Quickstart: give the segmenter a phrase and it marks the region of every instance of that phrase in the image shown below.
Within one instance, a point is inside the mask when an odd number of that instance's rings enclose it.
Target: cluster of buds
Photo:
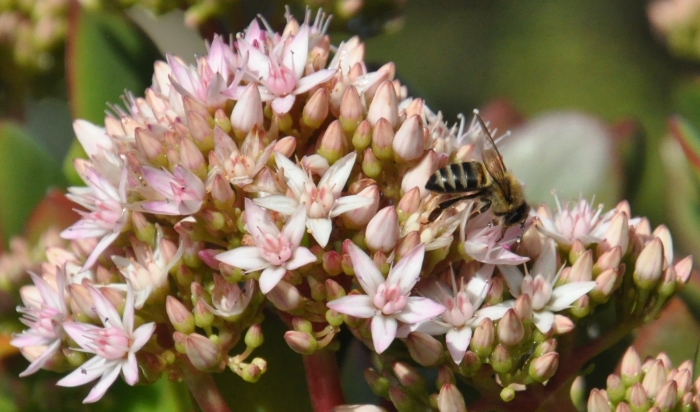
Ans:
[[[449,126],[395,79],[391,62],[371,73],[363,61],[364,45],[354,37],[331,51],[323,14],[300,24],[290,15],[283,33],[275,33],[254,21],[229,46],[217,37],[194,67],[173,56],[156,64],[153,84],[142,97],[126,96],[125,107],[106,117],[104,129],[78,119],[73,129],[90,158],[74,162],[87,187],[71,188],[69,197],[84,208],[79,221],[61,233],[71,247],[53,250],[30,286],[23,288],[23,322],[29,327],[12,341],[32,363],[23,375],[42,369],[75,370],[58,383],[68,387],[102,378],[84,401],[97,401],[121,372],[127,383],[152,382],[164,373],[176,380],[190,367],[205,372],[231,371],[253,383],[267,370],[266,360],[250,356],[264,342],[260,326],[266,309],[280,315],[290,327],[284,338],[291,348],[305,356],[334,346],[334,337],[344,324],[382,359],[385,369],[367,374],[372,388],[398,406],[416,402],[444,410],[460,410],[465,403],[454,382],[458,378],[474,385],[493,385],[500,400],[511,401],[527,384],[550,382],[560,363],[557,340],[601,304],[626,304],[622,324],[632,328],[655,316],[671,294],[688,281],[692,263],[690,256],[675,264],[670,235],[663,225],[652,232],[647,219],[633,218],[626,202],[604,214],[584,201],[552,211],[542,206],[522,226],[501,227],[480,196],[454,205],[432,220],[430,215],[446,197],[424,187],[432,174],[448,164],[482,160],[486,133],[477,121]],[[440,367],[439,394],[432,397],[407,361],[409,357],[422,366]],[[243,353],[230,353],[241,340],[246,344]]]
[[[52,67],[54,63],[54,53],[64,40],[66,35],[69,0],[32,0],[31,1],[5,2],[0,7],[0,47],[8,50],[18,66],[39,70],[46,70]]]
[[[683,362],[678,368],[674,368],[669,357],[664,353],[659,354],[656,358],[648,358],[642,363],[639,356],[631,346],[622,359],[620,374],[608,375],[606,389],[592,389],[588,399],[588,412],[660,411],[695,411],[700,410],[700,378],[693,383],[693,367],[690,361]]]

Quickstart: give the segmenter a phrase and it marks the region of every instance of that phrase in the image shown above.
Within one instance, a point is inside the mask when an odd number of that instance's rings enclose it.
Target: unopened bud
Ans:
[[[514,346],[520,343],[524,336],[524,328],[522,323],[513,309],[509,309],[503,317],[499,320],[497,330],[499,341],[503,344],[509,346]]]
[[[398,218],[395,207],[391,206],[387,206],[378,212],[369,222],[366,229],[366,243],[369,248],[374,251],[381,251],[387,253],[393,250],[399,237],[400,233]]]
[[[236,136],[242,140],[252,129],[256,125],[262,128],[264,117],[261,97],[256,84],[249,83],[239,97],[232,111],[230,118],[232,127]]]
[[[363,110],[360,97],[355,87],[351,86],[345,90],[340,107],[339,121],[343,129],[348,135],[352,135],[356,130],[363,119]]]
[[[250,327],[246,333],[244,340],[246,346],[252,348],[256,348],[262,345],[264,338],[261,328],[259,324],[255,324]]]
[[[147,220],[144,214],[136,211],[132,212],[132,223],[135,234],[137,239],[149,245],[154,246],[154,241],[156,233],[155,225]]]
[[[530,364],[528,372],[530,377],[532,377],[535,381],[543,383],[553,376],[557,369],[558,365],[559,354],[555,352],[550,352],[533,360]]]
[[[317,153],[328,161],[331,165],[344,156],[347,150],[347,144],[345,135],[337,119],[329,124],[321,138]]]
[[[363,120],[358,126],[353,134],[352,141],[353,147],[359,152],[364,150],[368,148],[372,142],[372,129],[371,125],[367,120]]]
[[[381,175],[382,169],[382,165],[380,161],[375,156],[371,148],[367,148],[364,152],[362,163],[362,170],[364,174],[371,178],[377,178]]]
[[[392,127],[388,120],[381,117],[374,126],[372,132],[372,152],[378,159],[387,161],[389,160],[393,160],[393,153],[392,144],[394,137],[394,132]]]
[[[590,298],[596,303],[599,304],[605,303],[610,297],[615,289],[615,286],[617,282],[618,273],[616,269],[607,269],[595,279],[596,285],[589,293]]]
[[[357,195],[366,198],[371,199],[372,203],[347,212],[342,214],[341,217],[345,226],[351,229],[360,229],[366,226],[369,221],[376,215],[378,209],[380,194],[377,185],[373,184],[366,187],[360,191]]]
[[[593,266],[592,251],[588,250],[580,256],[572,266],[569,274],[567,279],[567,283],[592,281],[592,268]]]
[[[172,296],[167,296],[166,301],[166,312],[171,323],[176,330],[184,334],[189,334],[194,332],[195,324],[194,316],[192,314],[179,300]]]
[[[392,366],[392,371],[402,386],[412,391],[420,391],[424,389],[425,385],[425,379],[415,368],[404,362],[395,362]]]
[[[273,152],[277,152],[281,154],[286,157],[290,157],[294,154],[296,147],[296,138],[293,136],[287,136],[283,138],[276,141],[273,147]]]
[[[651,406],[647,395],[643,387],[639,382],[630,388],[628,398],[629,404],[633,411],[640,410],[648,410]]]
[[[420,191],[416,186],[403,195],[399,202],[397,206],[397,211],[401,222],[405,221],[410,215],[418,211],[421,202]]]
[[[479,357],[483,358],[487,356],[491,353],[492,347],[494,340],[494,334],[495,332],[493,323],[490,318],[485,318],[479,323],[474,331],[470,346],[470,347]]]
[[[443,366],[438,369],[437,378],[435,382],[437,388],[441,387],[447,383],[455,384],[456,382],[455,376],[452,370],[447,366]]]
[[[532,302],[531,298],[529,294],[521,294],[516,300],[513,308],[517,317],[522,321],[529,321],[532,315]]]
[[[193,333],[188,335],[185,340],[185,345],[186,353],[194,367],[202,371],[218,370],[221,365],[221,354],[218,345],[216,344],[206,337],[198,334]]]
[[[276,307],[281,310],[288,312],[298,307],[301,302],[301,296],[298,290],[290,284],[284,281],[280,281],[272,290],[265,295],[268,300]]]
[[[286,331],[284,337],[284,338],[287,343],[292,350],[303,355],[309,355],[315,352],[318,344],[317,340],[312,336],[308,333],[296,331]]]
[[[443,347],[441,343],[430,335],[420,332],[413,332],[408,335],[406,342],[409,352],[412,358],[421,365],[426,366],[430,366],[434,365],[439,361],[443,351]]]
[[[250,383],[254,383],[258,381],[262,374],[262,371],[258,365],[251,363],[244,367],[241,374],[241,378],[245,381]]]
[[[421,157],[424,151],[423,127],[420,115],[414,115],[406,119],[400,127],[395,136],[392,143],[392,147],[396,160],[404,162],[412,161]]]
[[[624,400],[626,392],[626,388],[623,384],[620,377],[614,374],[608,376],[606,383],[606,393],[609,400],[614,403],[618,403]]]
[[[604,235],[604,240],[598,243],[597,250],[598,256],[612,249],[619,246],[623,255],[626,254],[629,243],[629,235],[628,214],[624,212],[618,212],[613,218],[611,223]]]
[[[587,407],[589,412],[612,412],[607,400],[600,389],[594,388],[591,392],[588,399]]]
[[[472,376],[480,369],[483,363],[479,357],[472,351],[466,351],[463,358],[461,360],[460,369],[466,377]]]
[[[553,325],[552,330],[555,335],[559,335],[567,333],[573,330],[575,326],[572,320],[565,316],[556,314],[554,316],[554,321]]]
[[[390,381],[385,377],[378,374],[375,370],[369,368],[364,370],[364,377],[369,386],[373,393],[379,396],[387,396],[390,385]]]
[[[579,239],[575,239],[572,244],[569,253],[569,261],[572,265],[577,262],[580,256],[584,254],[587,250],[583,243]]]
[[[303,108],[302,119],[303,124],[312,129],[317,129],[322,125],[328,114],[329,108],[329,98],[327,88],[320,88],[315,91]]]
[[[438,397],[438,408],[440,412],[467,412],[465,401],[462,395],[455,385],[448,382],[441,387]]]
[[[594,276],[598,276],[602,272],[609,269],[617,269],[620,263],[622,257],[621,248],[618,246],[607,251],[600,256],[594,265],[593,270]]]
[[[642,381],[642,386],[643,386],[648,397],[652,398],[656,396],[666,382],[666,371],[662,361],[658,360],[653,362],[650,368],[649,368]]]
[[[213,323],[214,319],[214,315],[210,312],[205,303],[201,298],[196,303],[193,310],[194,314],[194,321],[197,326],[201,328],[206,328],[210,327]]]
[[[498,344],[491,355],[491,365],[494,370],[498,373],[507,373],[512,369],[513,365],[513,359],[504,345]]]
[[[621,376],[623,384],[628,387],[641,381],[642,377],[641,361],[637,353],[633,347],[629,347],[622,359],[621,366]]]
[[[381,83],[373,97],[368,110],[367,119],[374,127],[382,119],[386,120],[392,129],[395,127],[398,121],[398,106],[396,93],[393,85],[391,81],[386,81]]]
[[[663,244],[659,238],[655,238],[646,245],[639,255],[635,264],[633,276],[635,284],[640,288],[644,290],[650,290],[654,288],[658,282],[662,274],[663,254]]]
[[[677,386],[676,381],[672,380],[665,383],[655,396],[655,404],[663,411],[670,411],[674,409],[677,403],[678,390]]]
[[[323,254],[321,259],[324,271],[330,276],[336,276],[342,272],[341,261],[341,255],[337,252],[334,249]]]

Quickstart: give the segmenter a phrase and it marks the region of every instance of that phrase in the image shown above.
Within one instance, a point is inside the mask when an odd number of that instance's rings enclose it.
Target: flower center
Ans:
[[[109,327],[111,328],[98,329],[91,332],[92,336],[92,342],[95,347],[95,353],[99,356],[109,360],[122,359],[127,355],[131,342],[123,330],[115,327]]]
[[[274,94],[278,96],[285,96],[291,93],[295,89],[296,83],[296,77],[292,71],[284,65],[271,64],[270,66],[269,75],[266,83],[269,90]]]
[[[259,242],[257,242],[260,254],[269,262],[273,265],[277,266],[281,265],[291,258],[293,250],[293,246],[286,237],[281,233],[276,236],[271,234],[264,234],[264,238]]]
[[[407,302],[407,296],[403,295],[398,285],[388,285],[385,283],[379,286],[373,300],[376,307],[381,310],[383,314],[388,315],[399,312],[403,309]]]
[[[324,187],[318,188],[310,184],[305,184],[305,190],[300,197],[299,202],[307,205],[307,216],[310,218],[327,218],[335,201],[332,191]]]
[[[444,321],[458,328],[467,324],[474,316],[474,309],[469,300],[466,292],[460,291],[455,298],[450,297],[446,297],[443,302],[442,302],[446,309],[441,316]]]
[[[527,294],[531,296],[532,307],[534,311],[539,311],[543,309],[551,299],[552,293],[552,287],[548,281],[543,276],[538,274],[534,279],[528,275],[524,278],[521,287],[521,294]]]

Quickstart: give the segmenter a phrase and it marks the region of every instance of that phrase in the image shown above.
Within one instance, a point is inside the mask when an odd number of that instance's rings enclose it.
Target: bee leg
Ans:
[[[461,196],[446,200],[438,204],[438,206],[429,214],[428,222],[432,222],[437,219],[442,212],[450,207],[455,204],[463,200],[467,199],[471,199],[475,197],[474,193],[469,195]],[[490,207],[490,201],[489,204]]]

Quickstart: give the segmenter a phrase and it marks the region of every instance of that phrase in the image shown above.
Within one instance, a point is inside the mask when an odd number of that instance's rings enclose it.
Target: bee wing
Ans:
[[[510,196],[509,185],[502,183],[506,181],[506,177],[505,177],[507,170],[500,153],[497,148],[490,132],[481,117],[477,113],[476,115],[478,120],[483,130],[485,136],[484,141],[484,148],[482,152],[482,160],[487,171],[494,181],[504,193],[506,196]]]

